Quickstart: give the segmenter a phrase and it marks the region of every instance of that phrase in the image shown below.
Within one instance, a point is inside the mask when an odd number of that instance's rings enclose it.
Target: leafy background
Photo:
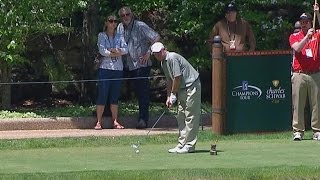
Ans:
[[[208,37],[213,25],[224,16],[223,11],[225,4],[231,1],[203,0],[145,0],[141,1],[131,0],[27,0],[16,3],[9,0],[0,0],[0,68],[1,82],[38,81],[53,81],[87,79],[96,79],[96,74],[93,68],[93,59],[97,51],[96,44],[98,31],[102,31],[104,19],[108,14],[116,14],[120,7],[127,5],[131,7],[137,19],[142,20],[159,32],[168,49],[182,54],[199,70],[206,82],[211,83],[211,58]],[[288,38],[293,29],[294,24],[302,12],[306,11],[312,14],[312,7],[313,1],[290,0],[236,0],[240,15],[251,24],[256,37],[257,45],[257,50],[289,49]],[[31,86],[0,86],[1,104],[2,108],[9,108],[13,104],[29,98],[36,98],[41,99],[57,95],[69,97],[78,103],[92,103],[95,98],[95,83],[70,83],[68,84],[59,84]],[[124,84],[122,96],[126,99],[131,99],[130,93]],[[205,101],[210,101],[210,88],[202,88],[209,92],[203,92]],[[154,74],[159,74],[159,66],[155,60]],[[157,97],[164,92],[159,90],[154,92]],[[159,84],[159,82],[152,82],[152,84]],[[159,86],[154,89],[161,89]]]

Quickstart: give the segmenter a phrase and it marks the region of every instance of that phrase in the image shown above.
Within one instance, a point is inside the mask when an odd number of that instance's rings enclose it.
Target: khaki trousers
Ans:
[[[177,119],[179,131],[179,136],[178,138],[179,146],[184,146],[195,147],[195,146],[197,142],[197,135],[198,135],[201,112],[201,84],[199,78],[189,87],[184,89],[180,89],[178,93],[178,110]]]
[[[294,132],[305,132],[305,126],[304,111],[307,98],[308,97],[311,114],[311,128],[315,131],[320,131],[320,94],[320,72],[313,74],[309,75],[301,73],[293,73],[291,80],[292,82],[292,95],[293,115],[292,126]]]

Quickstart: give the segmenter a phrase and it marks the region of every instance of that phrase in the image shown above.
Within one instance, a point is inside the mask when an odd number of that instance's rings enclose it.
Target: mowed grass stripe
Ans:
[[[127,145],[133,142],[139,141],[143,143],[152,144],[159,144],[176,143],[177,139],[177,134],[160,134],[162,135],[136,136],[126,136],[104,137],[75,137],[53,138],[45,138],[23,139],[15,139],[11,140],[1,139],[0,142],[0,150],[8,150],[31,149],[46,148],[50,148],[85,147],[115,146],[123,145]],[[291,141],[292,132],[283,132],[263,134],[247,134],[225,135],[227,136],[217,135],[213,134],[211,130],[206,130],[202,131],[199,131],[199,142],[203,142],[214,143],[217,141],[233,141],[231,142],[246,140],[268,140],[281,139],[285,141]],[[304,136],[307,138],[312,137],[311,131],[307,131]]]
[[[110,179],[133,180],[156,180],[160,179],[173,180],[186,180],[191,179],[204,180],[208,179],[209,180],[215,179],[216,180],[245,180],[249,179],[270,180],[281,180],[285,179],[289,180],[312,179],[319,179],[320,175],[320,167],[312,167],[300,166],[298,167],[274,167],[258,168],[222,169],[218,168],[204,169],[179,169],[157,170],[132,170],[126,171],[122,170],[100,171],[91,171],[56,173],[35,173],[13,174],[5,174],[0,177],[0,179],[7,180],[7,179],[14,180],[41,180],[45,179],[50,180],[64,179],[71,180],[101,180]]]
[[[208,169],[215,168],[224,169],[253,168],[292,167],[306,166],[307,167],[319,167],[320,161],[317,153],[320,147],[319,142],[308,140],[297,142],[291,140],[277,139],[273,140],[254,140],[222,141],[218,142],[218,156],[213,156],[209,155],[210,142],[200,142],[197,146],[198,153],[188,154],[171,154],[167,153],[167,149],[175,145],[170,143],[164,144],[142,144],[138,155],[133,150],[129,145],[90,147],[47,148],[41,149],[13,150],[0,150],[0,174],[21,173],[34,173],[41,172],[46,173],[84,171],[135,170],[155,170],[178,169]]]

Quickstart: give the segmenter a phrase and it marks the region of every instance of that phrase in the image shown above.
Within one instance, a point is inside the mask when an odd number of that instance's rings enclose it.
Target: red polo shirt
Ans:
[[[313,36],[306,44],[300,52],[294,52],[293,63],[293,71],[296,72],[300,70],[302,71],[309,72],[315,72],[319,71],[320,67],[320,59],[318,55],[318,44],[320,40],[320,33],[317,31]],[[299,32],[291,34],[289,38],[289,41],[291,48],[294,43],[299,42],[303,39],[305,35],[304,35],[303,31],[299,31]],[[312,57],[307,57],[306,53],[306,49],[311,49],[312,53]]]

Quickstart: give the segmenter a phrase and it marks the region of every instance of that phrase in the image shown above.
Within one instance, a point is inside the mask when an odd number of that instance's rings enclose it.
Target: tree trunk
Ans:
[[[89,55],[89,50],[88,52],[89,45],[89,41],[88,20],[88,11],[86,10],[84,10],[83,15],[83,19],[82,36],[82,48],[83,46],[82,53],[83,57],[82,62],[82,68],[81,79],[85,79],[87,77],[88,71],[86,70],[86,66]],[[80,96],[80,100],[81,102],[85,102],[86,95],[87,93],[87,89],[85,85],[86,82],[81,82]]]
[[[2,85],[0,86],[1,104],[1,108],[4,109],[9,110],[11,107],[11,85]],[[0,69],[1,73],[0,72],[1,77],[1,81],[2,83],[6,83],[11,82],[11,66],[10,66],[5,62],[1,62],[0,65],[1,65]]]
[[[81,79],[95,79],[96,77],[96,72],[94,69],[94,63],[93,63],[95,55],[96,43],[96,39],[93,37],[97,37],[98,31],[97,19],[99,19],[98,12],[98,6],[96,1],[93,1],[90,5],[88,9],[83,12],[83,16],[82,39],[82,53],[83,57],[82,62],[82,70]],[[95,87],[95,83],[89,82],[82,82],[80,88],[81,86],[80,93],[80,102],[86,102],[91,101],[96,98],[95,97]]]

